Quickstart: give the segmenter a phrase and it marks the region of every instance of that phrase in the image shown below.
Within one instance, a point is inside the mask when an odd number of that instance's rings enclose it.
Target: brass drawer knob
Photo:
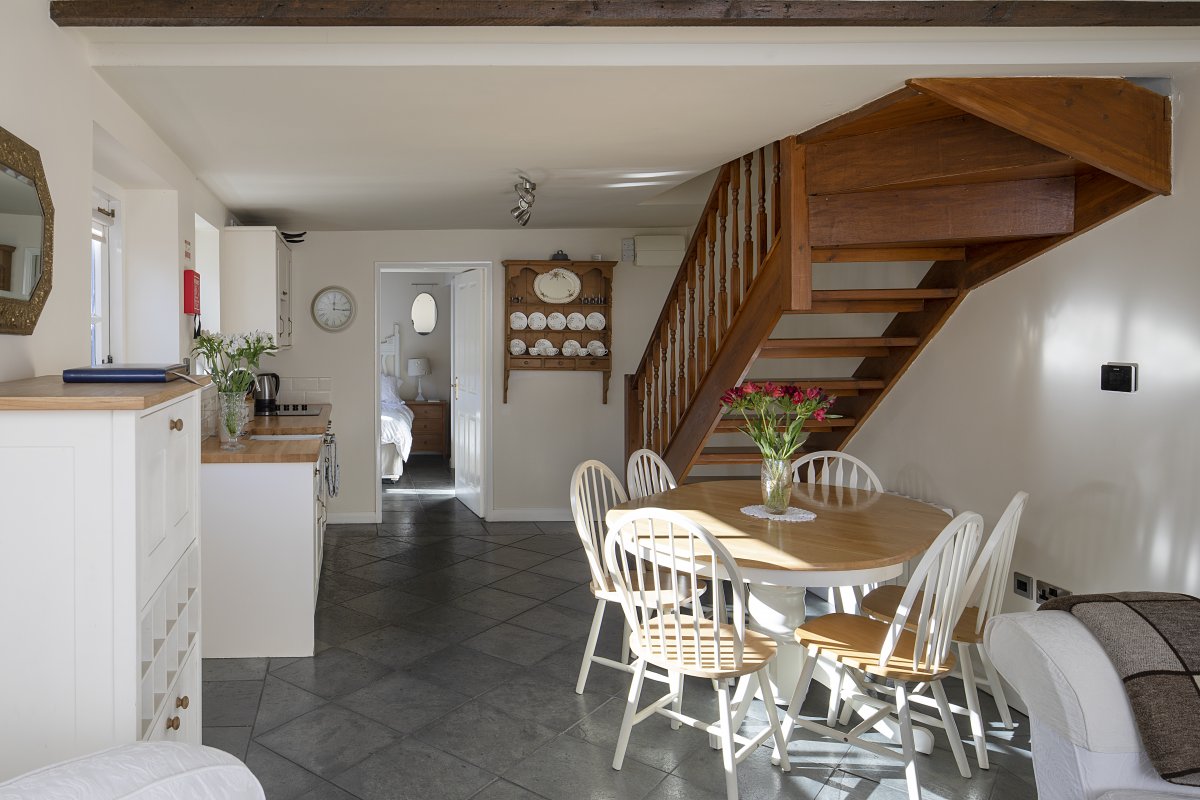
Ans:
[[[169,429],[176,431],[182,431],[184,427],[184,423],[182,419],[171,419],[169,423]]]
[[[169,717],[166,723],[166,728],[169,730],[178,730],[180,726],[180,716]]]
[[[177,698],[175,702],[175,707],[185,709],[185,710],[189,707],[190,701],[188,696],[186,695]]]

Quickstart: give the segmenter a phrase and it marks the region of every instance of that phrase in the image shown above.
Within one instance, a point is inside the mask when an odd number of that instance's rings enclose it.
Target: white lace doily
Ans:
[[[815,513],[796,507],[789,507],[784,514],[774,514],[769,512],[764,505],[752,505],[741,508],[741,512],[747,516],[781,522],[807,522],[816,518]]]

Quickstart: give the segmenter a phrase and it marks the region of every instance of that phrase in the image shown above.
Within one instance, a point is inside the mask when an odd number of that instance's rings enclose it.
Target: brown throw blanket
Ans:
[[[1070,596],[1045,602],[1039,609],[1069,611],[1093,633],[1111,660],[1126,689],[1143,744],[1153,766],[1164,780],[1180,785],[1200,786],[1200,599],[1182,594],[1143,592]]]

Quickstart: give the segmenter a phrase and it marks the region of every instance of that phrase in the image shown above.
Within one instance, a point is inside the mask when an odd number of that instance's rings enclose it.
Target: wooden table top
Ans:
[[[750,517],[740,512],[741,507],[762,503],[759,481],[751,480],[700,482],[618,505],[607,514],[609,524],[627,510],[654,507],[679,511],[717,536],[744,569],[809,572],[829,572],[879,569],[903,563],[925,552],[950,519],[945,513],[925,503],[892,494],[830,486],[794,483],[791,505],[814,512],[817,518],[808,522],[778,522]]]
[[[143,410],[198,390],[202,387],[182,379],[165,382],[141,383],[64,383],[60,375],[49,375],[4,383],[0,383],[0,410]],[[209,383],[208,377],[199,377],[202,384]]]

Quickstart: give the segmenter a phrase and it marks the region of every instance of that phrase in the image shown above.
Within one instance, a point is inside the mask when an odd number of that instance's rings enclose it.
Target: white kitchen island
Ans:
[[[203,597],[203,623],[206,658],[279,657],[314,655],[314,616],[321,564],[323,521],[319,460],[322,444],[319,438],[286,441],[250,440],[242,451],[222,451],[215,437],[205,440],[201,449],[201,511],[202,571],[212,591]]]

